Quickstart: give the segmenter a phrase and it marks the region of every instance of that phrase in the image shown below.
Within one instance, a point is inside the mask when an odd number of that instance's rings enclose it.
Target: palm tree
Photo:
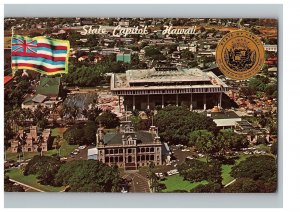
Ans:
[[[56,149],[59,156],[60,156],[60,149],[62,145],[62,137],[61,139],[60,135],[57,135],[54,142],[55,149]]]
[[[156,192],[158,188],[158,184],[157,177],[155,174],[154,169],[155,166],[153,162],[152,161],[149,165],[148,170],[148,174],[150,182],[150,189],[154,192]]]
[[[43,138],[41,134],[38,138],[38,146],[37,150],[40,154],[41,157],[42,155],[42,147],[41,147],[43,142]]]
[[[17,151],[19,160],[20,162],[21,154],[23,152],[22,149],[23,151],[21,139],[18,135],[17,140],[18,138],[18,142]]]
[[[23,160],[25,157],[24,153],[25,155],[24,151],[25,153],[24,148],[24,147],[26,143],[27,135],[25,131],[23,129],[23,134],[21,138],[21,142],[22,148]]]
[[[206,162],[208,162],[209,155],[212,151],[214,148],[214,143],[216,142],[213,142],[214,137],[212,133],[206,130],[200,130],[200,136],[198,138],[196,142],[196,149],[200,152],[204,154],[205,154]]]

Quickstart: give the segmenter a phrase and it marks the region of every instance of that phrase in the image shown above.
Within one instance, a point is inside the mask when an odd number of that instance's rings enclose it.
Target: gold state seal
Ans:
[[[264,47],[262,43],[259,38],[255,35],[247,31],[243,30],[239,30],[228,33],[220,40],[216,49],[216,61],[220,69],[224,75],[230,78],[238,80],[244,80],[249,78],[253,76],[260,71],[264,63]]]

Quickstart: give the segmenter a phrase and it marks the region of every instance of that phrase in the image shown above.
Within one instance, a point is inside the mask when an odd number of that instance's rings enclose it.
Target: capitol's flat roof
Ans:
[[[111,75],[113,78],[111,82],[112,83],[111,88],[112,90],[125,89],[125,90],[130,89],[134,90],[140,88],[162,89],[175,88],[173,87],[182,88],[199,88],[222,87],[228,87],[225,83],[218,78],[213,72],[205,72],[197,68],[183,69],[177,69],[160,71],[154,68],[150,69],[145,69],[127,70],[126,73],[119,73]],[[181,82],[195,82],[191,85],[180,85]],[[169,83],[179,83],[175,85],[174,84],[166,85]],[[199,81],[199,85],[195,83]],[[136,84],[133,87],[132,84]]]

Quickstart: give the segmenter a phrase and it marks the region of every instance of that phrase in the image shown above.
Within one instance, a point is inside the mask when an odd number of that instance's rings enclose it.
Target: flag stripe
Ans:
[[[53,50],[50,48],[42,47],[38,47],[37,50],[40,51],[45,51],[50,52],[54,54],[67,54],[67,50]]]
[[[62,68],[49,68],[42,65],[29,64],[25,63],[21,63],[15,64],[13,62],[12,67],[17,68],[23,67],[21,68],[23,69],[24,67],[33,68],[44,71],[45,72],[52,72],[63,71],[66,69]]]
[[[60,46],[55,46],[45,43],[40,43],[40,42],[36,45],[39,47],[43,47],[48,48],[54,50],[63,50],[67,51],[67,46],[63,46],[59,45]]]
[[[19,59],[12,59],[12,63],[27,63],[38,64],[36,65],[42,64],[48,67],[57,67],[55,66],[64,67],[65,65],[65,63],[60,61],[58,61],[54,63],[52,63],[41,60],[40,61],[35,59],[30,59],[32,60],[26,59],[21,59],[17,58]]]
[[[48,51],[41,50],[37,50],[38,55],[39,54],[42,54],[51,56],[56,57],[66,57],[66,54],[64,53],[55,53]]]
[[[39,41],[37,42],[42,43],[48,44],[54,46],[64,46],[68,47],[69,45],[69,41],[64,40],[50,39],[44,38],[46,37],[38,36],[40,37],[36,37],[32,39]]]
[[[13,52],[12,55],[13,56],[31,57],[37,57],[44,58],[49,60],[58,61],[65,61],[66,59],[66,57],[59,57],[48,55],[36,53],[29,53],[17,52]]]

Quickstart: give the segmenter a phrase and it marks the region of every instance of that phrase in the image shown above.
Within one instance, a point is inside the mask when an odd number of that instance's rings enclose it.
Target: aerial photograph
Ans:
[[[278,21],[274,19],[226,18],[77,18],[5,17],[4,25],[4,192],[104,192],[127,193],[137,192],[150,193],[272,193],[277,192],[278,163],[277,158],[278,136],[278,57],[277,53],[278,35]]]

